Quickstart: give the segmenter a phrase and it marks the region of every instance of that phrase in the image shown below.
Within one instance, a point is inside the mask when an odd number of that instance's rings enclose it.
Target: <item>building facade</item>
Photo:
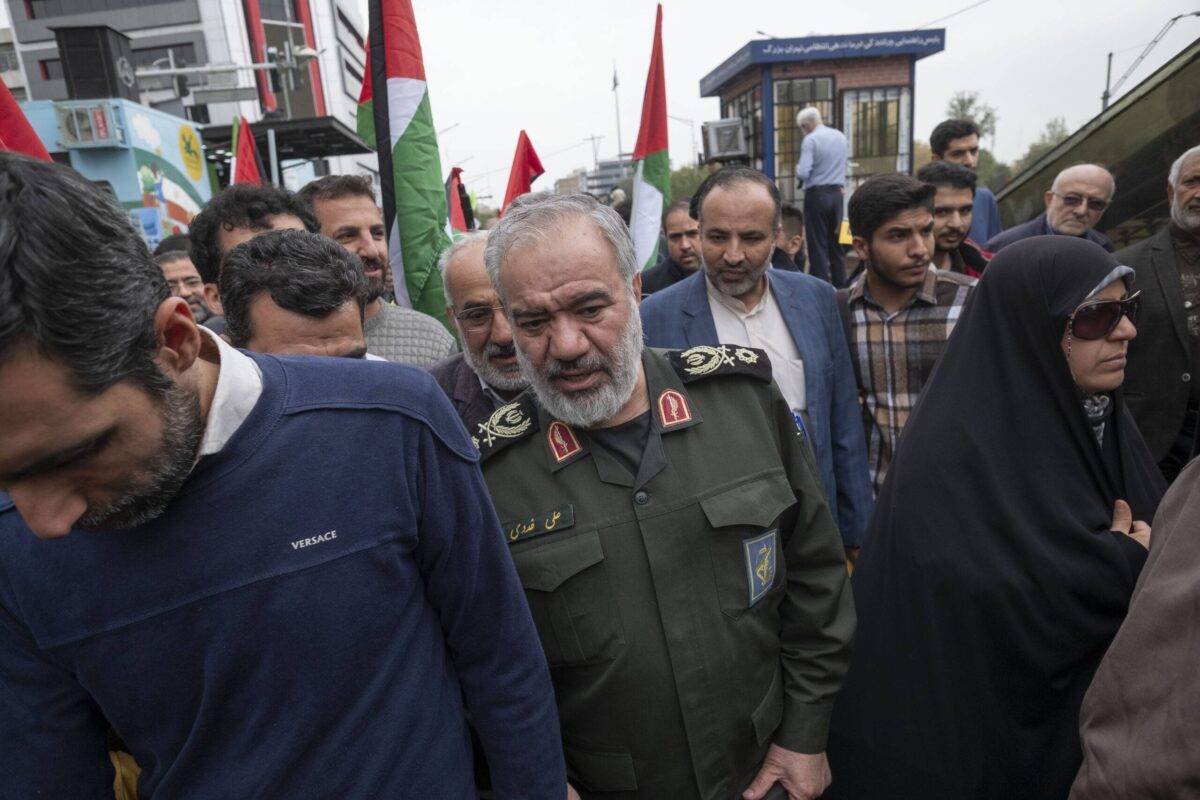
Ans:
[[[599,198],[606,198],[618,185],[623,179],[632,178],[635,173],[635,165],[631,158],[626,157],[615,159],[599,160],[595,168],[585,173],[584,178],[584,192]]]
[[[250,120],[332,117],[353,130],[358,98],[364,75],[366,27],[350,0],[8,0],[16,47],[28,84],[28,98],[36,100],[66,100],[68,93],[53,27],[108,25],[131,37],[135,67],[141,69],[269,62],[273,51],[306,46],[320,53],[294,74],[291,83],[264,70],[210,73],[180,77],[143,77],[138,80],[142,103],[201,125],[227,125],[238,115]],[[328,171],[376,173],[374,155],[339,157],[314,169],[317,175]]]
[[[806,106],[818,107],[826,124],[841,130],[849,139],[851,167],[847,180],[847,195],[868,176],[888,172],[911,172],[913,145],[913,98],[917,60],[945,49],[945,29],[758,40],[749,42],[700,81],[701,96],[720,98],[721,119],[740,118],[746,136],[749,163],[775,179],[785,199],[794,200],[798,194],[794,172],[803,138],[794,118]]]

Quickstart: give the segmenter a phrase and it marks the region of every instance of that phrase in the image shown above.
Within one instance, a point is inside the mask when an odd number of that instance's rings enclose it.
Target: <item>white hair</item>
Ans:
[[[453,307],[454,305],[446,275],[449,265],[453,259],[467,249],[479,243],[487,241],[489,231],[471,231],[463,234],[453,241],[450,246],[444,249],[439,257],[438,266],[442,281],[444,295],[447,306]]]
[[[1200,156],[1200,144],[1189,149],[1179,156],[1172,164],[1170,168],[1168,179],[1169,184],[1173,186],[1178,182],[1184,163],[1194,156]]]
[[[575,194],[571,195],[554,195],[520,206],[510,205],[497,227],[491,231],[485,252],[485,263],[490,279],[503,303],[504,297],[500,282],[500,271],[510,251],[514,248],[531,241],[552,242],[557,225],[564,220],[573,217],[585,217],[591,220],[614,251],[620,276],[631,292],[634,278],[638,273],[638,264],[628,228],[617,212],[588,195]]]
[[[809,106],[802,109],[797,115],[796,119],[797,125],[803,125],[810,122],[818,125],[822,123],[822,116],[819,109],[813,106]]]

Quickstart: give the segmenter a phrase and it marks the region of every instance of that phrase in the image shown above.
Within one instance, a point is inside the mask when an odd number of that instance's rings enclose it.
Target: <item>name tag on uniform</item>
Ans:
[[[507,541],[513,543],[574,526],[574,513],[572,504],[565,504],[556,508],[520,520],[505,522],[501,526]]]
[[[773,529],[761,535],[743,541],[744,557],[749,589],[749,606],[753,606],[767,594],[773,585],[776,571],[778,540],[778,529]]]

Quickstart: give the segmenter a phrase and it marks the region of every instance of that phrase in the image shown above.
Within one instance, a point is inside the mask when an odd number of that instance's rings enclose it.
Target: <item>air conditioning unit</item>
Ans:
[[[743,160],[747,159],[749,154],[747,145],[746,132],[740,116],[702,123],[705,162],[717,162]]]

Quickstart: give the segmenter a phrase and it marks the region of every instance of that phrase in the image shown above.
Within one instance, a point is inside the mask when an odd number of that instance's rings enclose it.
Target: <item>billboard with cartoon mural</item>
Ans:
[[[65,101],[30,101],[21,106],[49,152],[69,155],[70,165],[89,179],[111,189],[152,248],[168,234],[186,232],[193,217],[213,195],[199,132],[189,121],[121,98]]]

